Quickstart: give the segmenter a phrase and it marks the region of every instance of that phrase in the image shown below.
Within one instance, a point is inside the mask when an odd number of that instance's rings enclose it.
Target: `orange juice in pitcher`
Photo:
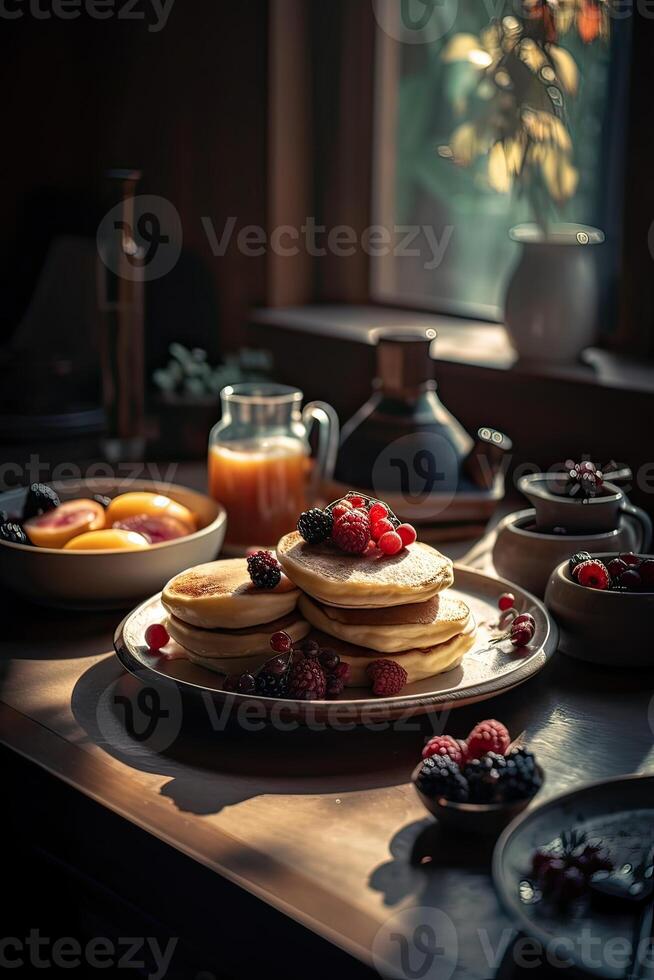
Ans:
[[[314,402],[301,410],[302,392],[296,389],[270,384],[247,384],[228,387],[221,392],[223,416],[211,433],[208,453],[209,487],[211,495],[225,506],[228,516],[226,545],[233,550],[243,550],[250,546],[274,547],[281,536],[294,528],[299,514],[309,506],[311,462],[307,426],[314,420],[321,426],[315,475],[318,479],[333,472],[338,440],[338,422],[333,409],[324,403]]]

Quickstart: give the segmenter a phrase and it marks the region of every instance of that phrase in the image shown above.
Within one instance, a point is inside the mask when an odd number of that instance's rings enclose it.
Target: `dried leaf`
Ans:
[[[454,161],[461,166],[467,167],[478,153],[477,146],[477,132],[475,126],[471,123],[467,123],[458,127],[453,134],[450,143],[450,147]]]
[[[577,170],[572,164],[568,156],[560,151],[554,145],[545,149],[540,162],[542,175],[551,197],[560,205],[574,196],[578,185],[579,175]]]
[[[523,38],[519,46],[518,53],[521,60],[534,74],[538,74],[543,67],[547,64],[547,58],[542,48],[529,38]]]
[[[489,154],[488,169],[488,177],[490,186],[495,190],[502,193],[507,193],[511,188],[512,183],[508,168],[504,147],[502,142],[496,142],[492,147]]]
[[[442,54],[442,62],[449,63],[460,61],[472,61],[471,54],[483,51],[483,46],[479,38],[472,34],[466,33],[462,33],[454,36],[445,47]]]
[[[548,49],[548,53],[552,62],[561,85],[566,92],[571,96],[575,96],[578,90],[579,84],[579,71],[576,62],[570,53],[561,47],[554,45],[550,45]]]
[[[572,144],[569,132],[561,120],[552,114],[541,110],[525,109],[522,113],[523,126],[533,141],[540,143],[552,143],[568,153],[572,150]]]

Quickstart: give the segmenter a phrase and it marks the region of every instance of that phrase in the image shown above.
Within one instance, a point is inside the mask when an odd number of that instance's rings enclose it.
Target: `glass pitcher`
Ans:
[[[282,535],[294,529],[299,515],[309,505],[321,480],[332,478],[338,447],[338,418],[332,406],[322,402],[313,402],[300,409],[304,394],[295,388],[274,384],[241,384],[224,388],[221,393],[222,418],[210,434],[208,455],[209,491],[212,497],[224,505],[228,515],[226,545],[233,551],[241,551],[252,546],[274,548]],[[310,458],[309,431],[314,422],[320,427],[315,461]]]

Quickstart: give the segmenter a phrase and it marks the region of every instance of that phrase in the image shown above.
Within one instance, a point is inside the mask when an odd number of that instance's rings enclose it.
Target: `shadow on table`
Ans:
[[[72,696],[72,712],[90,741],[120,761],[136,769],[171,777],[161,791],[182,811],[200,814],[217,813],[223,808],[263,794],[338,795],[406,784],[426,736],[434,730],[427,718],[406,719],[401,725],[338,731],[304,729],[301,725],[281,731],[256,719],[247,730],[237,726],[213,703],[183,699],[175,685],[153,688],[143,687],[135,677],[124,673],[115,659],[109,658],[88,669],[76,683]]]

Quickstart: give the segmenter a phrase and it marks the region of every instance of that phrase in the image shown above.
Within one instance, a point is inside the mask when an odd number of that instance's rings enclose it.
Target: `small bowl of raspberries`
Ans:
[[[525,808],[543,785],[544,775],[533,754],[518,743],[513,743],[506,727],[494,718],[477,723],[464,741],[448,735],[438,735],[429,740],[423,748],[421,761],[413,772],[412,781],[422,802],[443,826],[461,833],[496,835]]]
[[[545,602],[558,623],[560,634],[559,649],[565,654],[587,662],[610,666],[652,668],[654,661],[647,638],[654,609],[654,555],[621,552],[596,554],[581,552],[573,555],[554,569],[546,589]]]

